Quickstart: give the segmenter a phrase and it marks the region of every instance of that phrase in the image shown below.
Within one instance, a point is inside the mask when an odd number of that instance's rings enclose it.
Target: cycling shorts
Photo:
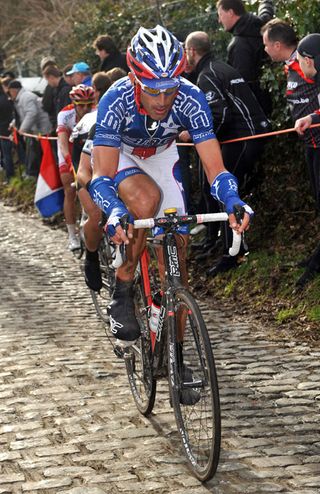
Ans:
[[[161,192],[161,199],[157,216],[163,216],[165,209],[176,207],[178,215],[186,214],[186,204],[185,195],[182,182],[181,170],[179,161],[179,157],[176,145],[174,143],[162,152],[143,159],[135,155],[130,155],[120,152],[118,170],[114,178],[115,183],[118,185],[125,179],[130,176],[143,173],[151,177],[159,187]],[[187,234],[189,229],[184,226],[178,232]],[[161,233],[157,231],[156,234]]]

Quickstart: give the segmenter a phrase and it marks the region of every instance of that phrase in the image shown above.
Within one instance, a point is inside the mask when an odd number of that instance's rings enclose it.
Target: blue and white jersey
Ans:
[[[162,121],[152,121],[152,125],[148,129],[148,117],[139,113],[134,98],[134,89],[129,78],[125,77],[113,84],[100,100],[98,110],[95,135],[93,143],[94,146],[108,146],[120,148],[122,152],[139,156],[145,158],[163,151],[173,142],[181,130],[187,130],[195,144],[214,138],[212,115],[204,94],[201,90],[182,77],[181,85],[172,107],[168,114]]]

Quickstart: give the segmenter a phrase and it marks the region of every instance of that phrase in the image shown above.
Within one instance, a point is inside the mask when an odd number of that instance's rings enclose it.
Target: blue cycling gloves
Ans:
[[[108,233],[110,237],[114,236],[116,227],[120,224],[120,219],[127,214],[130,222],[134,222],[123,202],[118,198],[116,185],[113,179],[107,176],[101,176],[91,181],[89,185],[88,190],[93,200],[97,205],[107,216]]]
[[[244,207],[245,211],[252,217],[254,213],[250,206],[249,206],[241,200],[238,194],[238,184],[237,180],[235,176],[228,172],[222,172],[216,176],[216,177],[210,188],[211,195],[216,199],[224,204],[227,213],[230,214],[234,212],[234,206],[237,205]]]

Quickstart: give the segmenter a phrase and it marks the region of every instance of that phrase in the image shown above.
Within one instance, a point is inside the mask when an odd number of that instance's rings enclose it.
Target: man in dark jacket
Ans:
[[[126,56],[120,52],[113,40],[109,35],[99,35],[95,40],[93,44],[93,48],[95,49],[95,53],[99,56],[101,63],[100,67],[100,71],[107,71],[113,68],[118,67],[122,68],[128,74],[128,67],[126,61]]]
[[[197,31],[189,34],[185,42],[185,47],[188,63],[195,68],[193,72],[196,79],[196,83],[205,94],[213,116],[214,127],[218,140],[222,141],[261,134],[269,130],[269,122],[251,89],[237,70],[225,63],[215,59],[211,47],[211,43],[206,32]],[[244,189],[248,178],[252,173],[255,162],[262,152],[265,140],[259,139],[220,145],[224,163],[227,169],[237,177],[242,193],[249,191]],[[223,256],[218,263],[209,270],[208,274],[212,276],[237,266],[237,259],[228,255],[229,248],[232,243],[232,233],[228,227],[225,233],[226,238]],[[210,212],[219,209],[211,200],[209,206]],[[209,202],[209,192],[204,189],[204,194],[206,194]]]
[[[9,130],[9,126],[12,121],[14,108],[13,103],[8,97],[3,88],[1,83],[0,85],[0,145],[1,159],[6,175],[6,180],[9,181],[14,174],[14,167],[12,153],[12,143],[9,138],[11,131]]]
[[[262,29],[263,39],[266,51],[272,60],[276,62],[283,62],[287,79],[287,84],[286,97],[293,120],[295,121],[316,112],[319,108],[319,91],[315,79],[310,77],[308,73],[306,76],[299,66],[297,48],[298,42],[296,34],[291,25],[280,19],[273,19],[266,24]],[[302,137],[304,142],[306,159],[310,178],[312,190],[318,211],[320,211],[320,128],[306,128],[303,133]],[[303,260],[299,265],[307,268],[297,281],[296,285],[300,290],[320,272],[320,249],[319,246],[309,258]]]
[[[57,66],[49,65],[43,72],[43,76],[47,81],[49,86],[54,88],[53,98],[55,111],[55,115],[57,118],[58,113],[66,106],[71,103],[71,98],[70,100],[69,94],[72,88],[64,79],[62,73]]]
[[[236,68],[250,86],[261,106],[268,116],[271,112],[271,100],[269,94],[261,88],[260,83],[261,68],[266,58],[261,33],[261,27],[273,17],[274,13],[272,0],[264,0],[260,1],[257,15],[246,12],[245,6],[242,0],[218,0],[217,5],[217,9],[219,20],[225,30],[229,32],[233,35],[232,39],[228,46],[228,56],[227,61],[232,67]]]

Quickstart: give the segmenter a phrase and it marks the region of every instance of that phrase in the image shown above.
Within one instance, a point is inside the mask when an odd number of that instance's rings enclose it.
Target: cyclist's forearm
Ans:
[[[95,146],[93,149],[93,179],[102,176],[106,176],[114,178],[118,167],[119,157],[119,149],[108,146]]]
[[[209,183],[211,184],[219,173],[226,171],[224,166],[219,143],[218,143],[217,139],[212,139],[200,143],[195,146],[198,153]]]

